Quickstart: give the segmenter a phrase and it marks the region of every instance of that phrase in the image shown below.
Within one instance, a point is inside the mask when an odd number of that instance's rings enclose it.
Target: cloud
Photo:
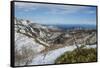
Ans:
[[[29,11],[36,10],[38,8],[35,4],[31,3],[25,3],[19,2],[15,2],[15,7],[16,9],[20,9],[24,11]]]
[[[47,14],[65,14],[76,13],[80,12],[79,13],[83,12],[81,13],[93,13],[96,11],[92,10],[88,10],[92,7],[83,6],[79,6],[67,5],[62,5],[48,4],[44,4],[40,3],[42,4],[38,3],[25,3],[19,2],[15,2],[15,6],[19,9],[21,9],[26,12],[33,11],[41,9],[44,9],[48,11],[44,11],[46,15]]]
[[[82,6],[77,6],[65,5],[60,6],[62,5],[58,6],[52,7],[50,11],[46,13],[50,14],[48,13],[53,14],[67,14],[80,13],[89,13],[90,14],[95,13],[95,10],[90,10],[90,7]]]

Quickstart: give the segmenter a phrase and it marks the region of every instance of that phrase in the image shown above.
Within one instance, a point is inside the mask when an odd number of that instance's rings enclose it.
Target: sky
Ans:
[[[91,24],[96,25],[96,7],[94,6],[90,7],[92,6],[83,6],[67,5],[48,4],[34,3],[17,2],[15,2],[15,3],[15,17],[21,19],[29,20],[35,23],[46,24]]]

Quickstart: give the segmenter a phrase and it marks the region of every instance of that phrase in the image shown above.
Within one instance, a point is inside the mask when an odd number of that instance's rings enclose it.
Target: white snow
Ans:
[[[94,45],[88,45],[84,48],[96,48],[98,46]]]
[[[41,45],[35,42],[34,39],[30,38],[27,37],[21,34],[15,32],[15,46],[16,44],[19,49],[23,46],[32,46],[32,47],[35,52],[39,52],[45,48]]]

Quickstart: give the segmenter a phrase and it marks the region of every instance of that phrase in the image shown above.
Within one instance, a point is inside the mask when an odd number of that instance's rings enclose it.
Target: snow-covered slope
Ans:
[[[24,29],[26,28],[23,28],[29,26],[31,22],[26,20],[19,19],[15,19],[15,46],[16,44],[18,48],[21,48],[23,46],[32,46],[34,51],[37,52],[39,52],[45,48],[41,45],[35,42],[33,38],[29,38],[29,37],[17,32],[20,27],[21,30],[20,31],[24,33],[26,31]],[[42,25],[33,24],[34,28],[40,28],[41,26]],[[36,33],[38,32],[34,31],[32,32]],[[16,25],[17,24],[19,25]],[[23,26],[20,26],[21,25]]]
[[[31,46],[35,52],[39,52],[45,48],[41,45],[35,42],[32,38],[28,38],[28,37],[18,33],[15,33],[15,37],[16,35],[15,40],[15,46],[16,44],[19,49],[23,46]]]
[[[74,45],[72,46],[68,46],[58,49],[51,51],[46,54],[46,55],[44,59],[44,54],[40,54],[34,58],[31,64],[28,65],[36,65],[49,64],[54,64],[56,59],[63,54],[68,51],[71,51],[75,49],[77,47]],[[92,46],[86,45],[85,49],[86,48],[96,48],[96,45],[90,45]],[[78,46],[80,46],[79,44]]]
[[[52,42],[54,38],[58,37],[61,33],[53,33],[49,31],[49,30],[53,29],[52,30],[56,28],[50,28],[44,25],[39,24],[32,22],[28,20],[19,19],[15,18],[15,43],[17,46],[19,48],[23,46],[32,46],[33,47],[33,51],[34,50],[37,52],[39,52],[45,48],[44,46],[40,44],[35,41],[36,37],[41,43],[47,44],[44,42],[51,43]]]

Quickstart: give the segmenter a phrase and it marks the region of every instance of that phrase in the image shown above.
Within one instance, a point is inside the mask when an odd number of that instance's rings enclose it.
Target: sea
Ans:
[[[96,29],[98,27],[96,25],[86,24],[55,24],[53,25],[48,25],[46,26],[50,26],[58,28],[63,30],[76,29]]]

